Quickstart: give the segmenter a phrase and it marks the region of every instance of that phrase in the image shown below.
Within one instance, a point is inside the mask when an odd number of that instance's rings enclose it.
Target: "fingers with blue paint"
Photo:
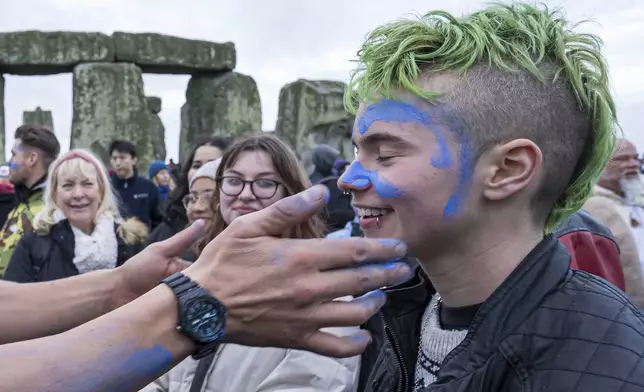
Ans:
[[[365,293],[386,286],[393,286],[411,277],[411,269],[406,263],[386,261],[406,255],[407,247],[403,242],[393,239],[344,238],[326,239],[300,239],[282,238],[281,234],[324,208],[328,194],[326,187],[313,187],[307,191],[284,199],[263,210],[237,218],[232,224],[206,247],[197,261],[184,272],[220,300],[227,308],[226,341],[238,344],[268,346],[302,349],[329,356],[346,357],[361,354],[364,344],[348,344],[345,338],[327,335],[319,329],[342,326],[358,326],[379,309],[385,299],[373,294],[357,302],[343,302],[336,299]]]
[[[309,219],[314,215],[320,212],[328,202],[330,195],[328,188],[322,185],[316,185],[308,189],[295,195],[282,199],[268,207],[259,211],[239,217],[232,222],[231,227],[235,230],[241,229],[240,235],[250,238],[260,235],[280,235],[299,223],[303,222]],[[254,222],[249,225],[248,222]]]

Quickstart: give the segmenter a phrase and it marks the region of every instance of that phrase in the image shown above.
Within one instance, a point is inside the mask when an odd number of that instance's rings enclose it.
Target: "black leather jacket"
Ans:
[[[435,392],[491,391],[496,392],[563,391],[572,392],[644,391],[644,317],[620,290],[601,279],[582,271],[572,271],[569,266],[570,255],[552,234],[542,241],[479,309],[463,342],[448,355],[440,369],[437,381],[425,390]],[[415,278],[404,285],[388,290],[388,301],[379,314],[371,319],[366,325],[375,338],[363,355],[359,391],[374,392],[411,391],[419,344],[421,318],[434,290],[420,268]]]

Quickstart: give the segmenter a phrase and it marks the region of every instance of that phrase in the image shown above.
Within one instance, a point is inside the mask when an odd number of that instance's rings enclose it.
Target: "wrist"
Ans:
[[[117,268],[106,271],[106,275],[105,279],[110,287],[110,299],[108,303],[108,307],[107,312],[114,310],[132,301],[138,297],[129,292],[127,285],[127,280],[122,268]]]

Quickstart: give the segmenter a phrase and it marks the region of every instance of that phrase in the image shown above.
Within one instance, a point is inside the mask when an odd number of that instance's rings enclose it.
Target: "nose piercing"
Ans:
[[[376,219],[376,223],[378,228],[380,228],[380,226],[379,219],[380,221],[380,217],[379,215]]]

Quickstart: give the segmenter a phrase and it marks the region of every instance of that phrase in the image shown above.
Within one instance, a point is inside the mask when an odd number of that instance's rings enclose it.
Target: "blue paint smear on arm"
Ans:
[[[170,369],[173,362],[173,355],[161,345],[156,345],[150,348],[142,349],[132,353],[127,353],[132,349],[132,345],[125,345],[121,348],[115,348],[106,350],[97,361],[98,371],[89,373],[82,379],[75,382],[69,392],[81,392],[111,390],[116,391],[133,391],[142,384],[146,385]]]
[[[349,167],[345,173],[343,178],[343,182],[359,188],[363,188],[370,184],[371,184],[378,195],[383,198],[395,198],[402,195],[402,191],[389,183],[378,175],[377,171],[370,171],[365,169],[359,161],[354,161]]]

